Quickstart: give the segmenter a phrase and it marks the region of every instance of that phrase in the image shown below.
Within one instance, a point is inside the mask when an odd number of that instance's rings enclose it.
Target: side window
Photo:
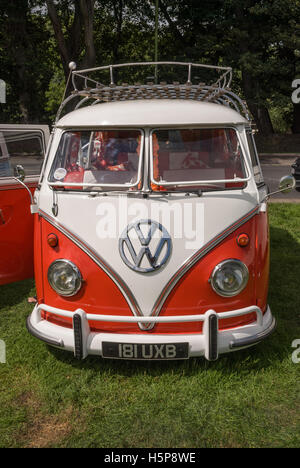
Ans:
[[[42,131],[38,130],[27,131],[14,129],[10,130],[4,130],[0,132],[0,146],[1,150],[0,155],[0,177],[10,177],[13,173],[14,168],[18,165],[22,165],[27,176],[34,176],[39,175],[43,161],[45,148],[44,147],[44,140]]]
[[[7,148],[4,137],[3,132],[0,132],[0,177],[9,177],[11,174],[11,168]]]
[[[264,180],[259,161],[257,153],[256,147],[253,136],[251,131],[250,130],[246,132],[248,145],[250,153],[251,161],[254,173],[254,175],[255,181],[257,185],[264,183]]]

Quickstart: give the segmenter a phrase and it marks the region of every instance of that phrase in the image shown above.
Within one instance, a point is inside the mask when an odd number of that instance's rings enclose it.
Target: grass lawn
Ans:
[[[0,287],[0,339],[5,341],[7,349],[7,364],[0,364],[0,447],[112,447],[116,448],[143,447],[169,448],[198,447],[300,447],[300,365],[292,362],[292,341],[300,338],[300,204],[271,204],[270,209],[271,235],[271,276],[269,302],[278,324],[275,333],[264,342],[250,349],[221,356],[217,362],[207,362],[203,358],[163,363],[108,361],[93,356],[79,363],[68,353],[52,349],[28,334],[25,327],[25,320],[33,306],[27,303],[27,297],[34,294],[34,281],[28,281]]]

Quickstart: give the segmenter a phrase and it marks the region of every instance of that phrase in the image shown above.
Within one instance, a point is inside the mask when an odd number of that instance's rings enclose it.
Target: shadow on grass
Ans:
[[[29,280],[22,281],[0,286],[0,308],[11,307],[18,304],[23,301],[27,299],[30,294],[35,286],[34,279],[27,279]]]

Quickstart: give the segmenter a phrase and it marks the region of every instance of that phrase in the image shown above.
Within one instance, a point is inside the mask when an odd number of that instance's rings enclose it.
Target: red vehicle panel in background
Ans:
[[[36,189],[49,137],[49,130],[47,126],[27,125],[0,125],[0,253],[0,285],[22,280],[33,276],[33,217],[30,212],[30,197],[28,192],[14,177],[14,169],[18,164],[24,168],[26,176],[25,182],[32,192]]]

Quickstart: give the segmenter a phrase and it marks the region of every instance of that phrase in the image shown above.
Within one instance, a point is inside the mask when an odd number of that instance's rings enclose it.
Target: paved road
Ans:
[[[291,174],[291,164],[295,161],[296,157],[284,156],[279,156],[261,155],[260,158],[261,165],[265,180],[271,191],[272,192],[277,190],[279,181],[282,176]],[[294,190],[287,194],[280,194],[273,195],[270,199],[271,202],[291,202],[300,203],[300,192]]]

